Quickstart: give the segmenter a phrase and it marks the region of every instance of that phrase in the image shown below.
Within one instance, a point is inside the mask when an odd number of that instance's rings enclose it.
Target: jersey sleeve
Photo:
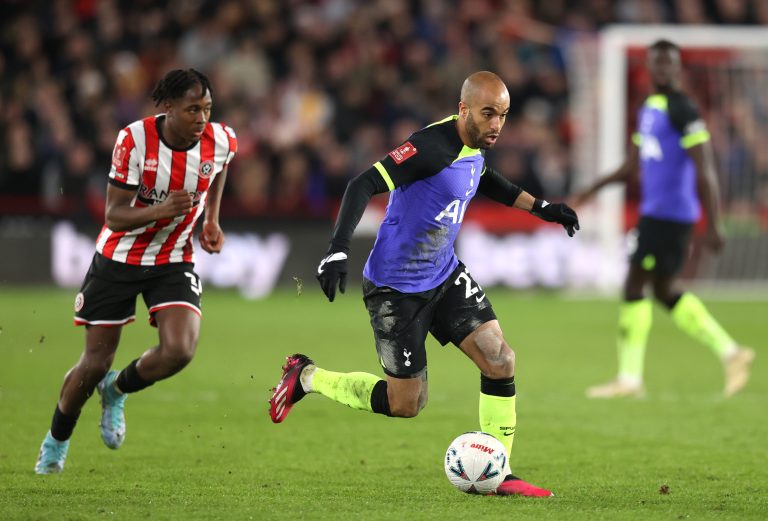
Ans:
[[[425,130],[412,134],[409,139],[388,153],[384,158],[373,165],[384,180],[390,192],[400,186],[435,175],[448,165],[437,141],[438,136],[432,136]]]
[[[223,128],[227,135],[229,146],[229,151],[227,157],[225,161],[225,166],[229,165],[229,164],[234,157],[237,152],[238,148],[238,144],[236,135],[233,129],[226,125],[222,125]]]
[[[127,128],[121,130],[117,137],[115,146],[113,151],[111,168],[109,174],[109,183],[121,188],[132,189],[138,187],[140,180],[140,170],[138,162],[138,154],[133,137],[129,129]]]
[[[478,187],[479,192],[495,201],[502,203],[508,206],[513,206],[518,197],[523,191],[522,189],[508,180],[501,174],[492,168],[485,166],[483,169]]]
[[[700,117],[698,109],[692,100],[686,96],[682,95],[669,96],[669,104],[668,108],[670,120],[672,124],[681,134],[680,145],[683,149],[688,149],[692,147],[703,143],[709,141],[710,136],[705,123]]]

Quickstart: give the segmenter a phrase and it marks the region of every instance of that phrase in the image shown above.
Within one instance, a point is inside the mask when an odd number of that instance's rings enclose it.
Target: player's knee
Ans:
[[[114,350],[87,350],[81,359],[78,364],[81,371],[88,375],[89,378],[98,381],[108,372],[114,359]]]
[[[397,417],[408,418],[412,418],[417,416],[420,411],[422,407],[418,401],[413,402],[393,404],[390,404],[390,408],[392,416]]]
[[[187,338],[189,339],[172,339],[161,345],[163,356],[170,368],[178,370],[189,364],[193,358],[195,353],[197,344],[196,339]]]
[[[390,398],[390,409],[391,415],[396,417],[411,418],[416,417],[426,404],[426,397],[422,392],[420,394],[414,397],[410,397],[404,398],[400,397],[394,399]]]
[[[669,299],[669,295],[663,292],[654,292],[654,297],[657,302],[663,305],[667,306],[667,302],[671,299]]]
[[[639,276],[629,276],[625,283],[623,290],[623,299],[626,301],[638,300],[644,298],[645,280]]]
[[[419,411],[423,410],[426,406],[428,401],[428,393],[427,388],[428,387],[424,386],[419,396]]]
[[[113,357],[82,357],[78,364],[67,372],[65,376],[66,381],[75,370],[78,377],[82,380],[82,385],[87,387],[96,385],[107,373],[111,367]]]
[[[654,296],[657,301],[669,309],[671,309],[676,304],[680,297],[680,293],[673,292],[670,288],[666,286],[660,287],[654,287]]]
[[[82,359],[84,365],[93,366],[106,366],[107,371],[111,365],[115,355],[117,347],[117,342],[97,340],[95,341],[92,340],[87,342]]]
[[[509,378],[514,375],[515,365],[515,354],[512,349],[505,345],[500,351],[497,356],[487,360],[486,376],[492,379],[498,379]]]
[[[174,349],[171,353],[169,357],[173,366],[176,368],[180,369],[186,366],[190,363],[194,356],[195,352],[194,348],[190,348],[189,346],[185,346]]]

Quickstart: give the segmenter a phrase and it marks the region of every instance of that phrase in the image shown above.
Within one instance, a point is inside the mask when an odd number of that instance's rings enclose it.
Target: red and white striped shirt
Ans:
[[[120,131],[115,145],[108,182],[118,187],[137,190],[131,205],[137,207],[157,204],[165,200],[170,192],[184,190],[193,194],[194,206],[188,215],[154,221],[136,229],[116,232],[104,225],[97,239],[96,250],[102,255],[115,261],[135,265],[149,266],[180,262],[195,262],[191,239],[195,223],[204,210],[209,187],[215,178],[231,161],[237,150],[237,141],[234,131],[225,125],[213,122],[207,124],[200,140],[187,150],[172,149],[162,139],[158,131],[159,120],[165,116],[161,114],[136,121]]]

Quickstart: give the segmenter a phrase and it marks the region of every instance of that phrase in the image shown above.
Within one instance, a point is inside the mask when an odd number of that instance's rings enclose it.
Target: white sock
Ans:
[[[723,354],[721,358],[722,363],[727,363],[738,353],[739,349],[737,345],[736,344],[732,344]]]
[[[619,383],[632,387],[640,387],[642,384],[642,378],[638,376],[634,375],[623,374],[619,374],[618,379]]]
[[[300,381],[303,389],[305,393],[312,393],[312,381],[315,371],[318,368],[314,365],[310,364],[305,367],[302,371],[300,375]]]

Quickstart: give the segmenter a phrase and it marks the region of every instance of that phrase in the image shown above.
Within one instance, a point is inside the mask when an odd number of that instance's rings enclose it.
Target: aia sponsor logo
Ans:
[[[81,292],[76,295],[74,306],[74,308],[75,312],[79,312],[83,307],[84,303],[84,296],[82,292]]]
[[[114,148],[112,159],[112,163],[115,168],[121,168],[127,153],[127,149],[124,145],[119,145]]]
[[[395,164],[400,164],[407,159],[417,154],[417,150],[410,142],[406,142],[394,150],[392,150],[388,155],[397,163]]]
[[[150,157],[146,159],[145,158],[144,167],[144,171],[157,172],[158,166],[158,159],[154,157]]]
[[[212,160],[206,160],[200,164],[199,171],[199,176],[205,179],[209,178],[213,172],[214,168],[214,164]]]

